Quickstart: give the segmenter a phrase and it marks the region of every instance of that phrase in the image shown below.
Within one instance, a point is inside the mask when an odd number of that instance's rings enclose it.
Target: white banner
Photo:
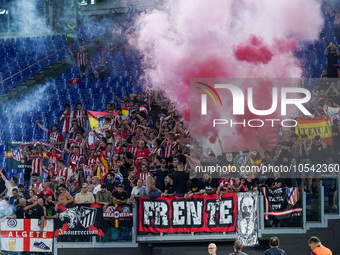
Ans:
[[[236,232],[236,239],[242,242],[243,246],[253,246],[258,245],[258,237],[257,214],[257,192],[237,192],[238,204],[238,216]]]
[[[95,136],[95,135],[93,131],[94,129],[97,132],[100,137],[105,137],[105,131],[110,127],[108,126],[103,126],[99,127],[94,127],[92,131],[91,129],[89,132],[88,139],[88,143],[90,147],[90,148],[94,148],[95,147],[94,145],[94,141],[99,139]]]
[[[45,226],[41,232],[40,227],[41,220],[35,219],[8,219],[1,223],[1,249],[7,251],[13,251],[20,252],[24,251],[33,252],[52,252],[53,237],[54,229],[53,220],[45,220]]]

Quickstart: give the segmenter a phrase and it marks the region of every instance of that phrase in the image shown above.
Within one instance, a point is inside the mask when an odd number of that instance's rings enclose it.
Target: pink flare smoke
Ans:
[[[254,35],[251,35],[249,39],[246,43],[242,43],[233,48],[234,54],[237,60],[244,61],[252,63],[262,63],[266,64],[272,59],[273,55],[274,54],[270,51],[269,46],[264,43],[262,38],[258,37]]]
[[[299,62],[294,56],[293,51],[297,49],[297,40],[316,40],[323,24],[319,3],[315,0],[214,0],[210,1],[202,0],[180,0],[178,1],[168,1],[165,5],[170,7],[165,11],[154,10],[142,13],[136,22],[135,45],[144,55],[145,67],[145,76],[153,87],[165,88],[168,96],[177,106],[182,113],[186,122],[190,121],[190,110],[194,113],[199,113],[200,107],[190,108],[189,89],[191,78],[235,77],[264,78],[299,78],[302,73]],[[243,129],[234,129],[224,136],[224,147],[241,146],[246,143],[252,146],[258,143],[254,131]],[[212,129],[209,123],[191,125],[197,135],[214,141],[221,128]],[[254,96],[260,99],[257,103],[258,108],[267,106],[265,102],[270,101],[271,95],[268,90],[258,87],[260,92]],[[232,100],[223,101],[223,109],[215,108],[209,114],[217,119],[219,112],[231,108]],[[247,52],[252,53],[247,56]]]

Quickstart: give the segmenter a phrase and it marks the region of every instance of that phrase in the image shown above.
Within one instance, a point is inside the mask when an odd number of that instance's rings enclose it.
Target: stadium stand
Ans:
[[[190,167],[189,160],[202,162],[207,159],[214,163],[218,161],[218,155],[204,147],[204,158],[198,149],[190,153],[185,143],[179,140],[189,138],[188,131],[168,99],[163,96],[162,91],[146,91],[146,82],[142,77],[143,73],[140,52],[128,47],[111,51],[104,43],[94,49],[89,46],[107,36],[107,31],[98,26],[77,28],[78,41],[70,46],[75,53],[82,44],[90,56],[89,77],[79,80],[80,72],[73,58],[69,56],[65,35],[0,39],[0,58],[5,63],[0,66],[0,94],[5,98],[10,91],[21,89],[20,86],[57,63],[64,66],[65,71],[59,71],[39,85],[35,85],[25,94],[14,100],[8,99],[2,106],[0,118],[0,140],[0,166],[5,169],[5,177],[13,182],[18,177],[18,184],[23,184],[24,191],[19,191],[22,196],[30,190],[44,195],[25,197],[28,203],[39,203],[37,198],[43,198],[49,189],[41,186],[40,181],[50,181],[54,193],[55,211],[65,209],[67,202],[72,205],[77,194],[90,194],[96,205],[108,206],[128,203],[132,207],[126,207],[122,214],[133,212],[133,225],[119,225],[118,220],[104,230],[104,236],[60,236],[55,238],[54,249],[66,247],[74,248],[78,245],[84,248],[112,248],[114,242],[127,242],[126,247],[136,247],[136,242],[160,245],[161,242],[204,241],[212,240],[223,241],[235,241],[235,234],[219,233],[212,231],[196,234],[192,231],[178,231],[177,235],[158,230],[156,226],[154,231],[141,231],[139,219],[143,213],[137,204],[139,195],[151,198],[161,197],[172,198],[174,194],[180,197],[203,196],[212,196],[212,200],[220,203],[227,194],[261,190],[261,186],[272,189],[281,183],[284,188],[285,183],[274,178],[262,179],[260,175],[237,178],[224,177],[215,182],[206,174],[202,180],[190,176],[191,184],[179,187],[183,179],[189,179]],[[258,238],[266,238],[270,235],[277,234],[285,235],[298,234],[305,235],[309,229],[332,227],[332,221],[340,218],[339,179],[331,177],[323,179],[319,186],[313,182],[313,188],[307,184],[287,186],[294,195],[289,202],[295,204],[299,199],[301,206],[298,217],[285,220],[265,218],[267,202],[265,193],[260,193],[257,204],[247,206],[257,210],[257,215],[243,216],[249,221],[257,220]],[[339,39],[333,35],[334,25],[330,13],[325,11],[324,15],[325,25],[319,40],[312,43],[306,42],[299,42],[301,49],[294,54],[300,59],[303,70],[303,76],[307,78],[320,78],[322,70],[327,69],[327,59],[323,53],[330,42],[339,45]],[[64,116],[68,114],[65,110],[67,104],[71,105],[71,111],[75,111],[79,102],[87,114],[78,113],[78,126],[85,120],[84,130],[78,127],[76,132],[64,129],[65,125],[74,126]],[[89,139],[92,127],[87,117],[91,117],[110,126],[104,130],[99,131],[102,138],[97,139],[98,143],[83,142],[83,138]],[[292,138],[285,137],[267,158],[261,154],[261,161],[279,162],[279,157],[273,157],[283,146],[293,148]],[[106,60],[107,76],[97,79],[93,75],[103,56]],[[64,146],[65,140],[53,137],[51,131],[47,132],[55,123],[58,127],[56,132],[67,133],[76,137],[66,136],[69,146]],[[63,158],[65,162],[60,162],[50,153],[54,149],[63,151],[57,158]],[[316,83],[311,82],[304,85],[311,91],[320,90]],[[17,168],[9,167],[9,161],[19,164],[24,162],[28,166]],[[63,194],[64,184],[60,184],[61,178],[65,179],[65,192],[75,198],[66,198]],[[114,106],[115,117],[109,115],[109,106],[113,102]],[[40,179],[36,181],[31,179],[29,173],[37,173]],[[27,111],[20,110],[21,115],[16,115],[16,109],[27,106]],[[76,176],[68,177],[67,171],[80,174]],[[12,211],[12,215],[0,214],[0,218],[10,216],[18,213]],[[95,117],[89,111],[101,112]],[[49,152],[43,151],[43,145],[47,146]],[[131,196],[134,187],[137,197]],[[15,200],[20,197],[12,194],[11,198]],[[316,92],[312,99],[320,99]],[[138,117],[132,117],[134,111],[138,112]],[[304,159],[312,159],[309,153]],[[119,116],[118,110],[126,112]],[[261,251],[265,246],[260,241]],[[60,167],[66,162],[65,169]],[[252,160],[257,160],[258,153]],[[295,158],[300,161],[301,155]],[[303,189],[294,190],[298,186]],[[53,162],[52,167],[47,162]],[[247,215],[246,208],[243,215]],[[95,150],[92,156],[91,149]]]

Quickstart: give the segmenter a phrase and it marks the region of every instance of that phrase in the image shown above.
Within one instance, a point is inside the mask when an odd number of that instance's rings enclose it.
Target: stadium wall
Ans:
[[[194,255],[207,254],[207,248],[210,242],[198,242],[169,243],[161,242],[152,244],[144,243],[140,243],[138,248],[120,248],[86,249],[58,249],[58,254],[69,255],[82,255],[85,253],[93,255],[109,255],[113,254],[136,255]],[[289,255],[310,254],[310,250],[307,242],[310,236],[318,236],[321,240],[323,245],[331,249],[334,255],[340,255],[340,244],[339,240],[340,234],[340,220],[330,220],[328,228],[321,228],[309,230],[306,234],[295,234],[278,235],[280,242],[280,248],[284,249]],[[261,238],[259,246],[251,248],[244,248],[243,251],[249,255],[262,255],[265,250],[269,248],[268,243],[270,236],[265,235]],[[233,242],[225,242],[210,240],[218,245],[218,254],[229,254],[233,249]]]

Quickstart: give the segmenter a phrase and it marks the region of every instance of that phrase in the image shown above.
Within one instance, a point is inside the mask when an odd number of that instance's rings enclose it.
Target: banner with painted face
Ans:
[[[236,193],[227,193],[219,197],[215,194],[206,196],[202,195],[196,195],[189,198],[175,197],[160,197],[156,199],[140,198],[139,209],[139,232],[159,232],[166,233],[185,232],[234,232],[236,227],[237,199]]]
[[[236,239],[242,242],[243,246],[253,246],[258,245],[258,236],[257,213],[257,196],[258,196],[257,192],[241,192],[237,193],[238,203],[238,213],[237,222]]]

